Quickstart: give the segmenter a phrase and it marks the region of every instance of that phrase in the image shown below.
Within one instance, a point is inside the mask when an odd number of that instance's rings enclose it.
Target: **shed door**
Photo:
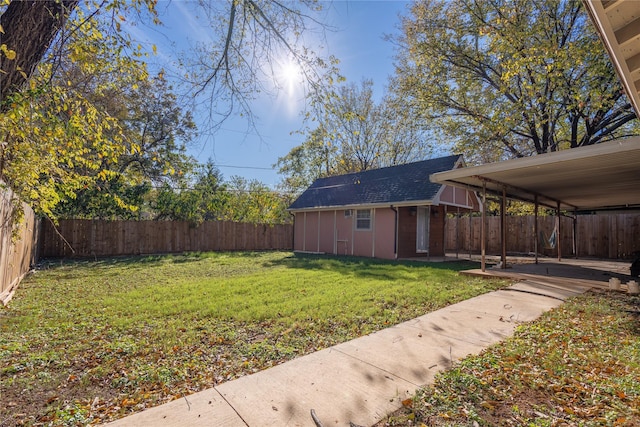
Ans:
[[[416,247],[416,252],[429,252],[429,226],[430,212],[429,207],[417,207],[417,224]]]

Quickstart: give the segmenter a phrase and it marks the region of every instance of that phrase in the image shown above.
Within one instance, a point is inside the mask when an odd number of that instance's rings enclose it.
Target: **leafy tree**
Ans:
[[[302,145],[293,148],[286,156],[279,158],[276,165],[285,177],[282,184],[285,189],[295,192],[303,190],[314,180],[320,177],[366,170],[405,163],[422,159],[429,153],[430,149],[422,128],[405,110],[397,107],[401,104],[388,96],[377,104],[373,98],[373,80],[363,80],[359,86],[352,84],[342,85],[335,91],[322,94],[313,98],[316,114],[309,117],[319,125],[307,131],[307,139]]]
[[[196,160],[186,154],[186,146],[196,129],[189,112],[183,113],[181,108],[176,104],[176,98],[166,80],[160,76],[155,78],[139,82],[132,87],[120,85],[115,89],[108,90],[108,94],[92,101],[118,120],[122,127],[121,131],[126,137],[123,141],[127,149],[118,157],[117,162],[104,161],[103,166],[114,174],[104,179],[96,179],[92,186],[88,186],[65,198],[53,211],[55,216],[70,218],[118,218],[135,219],[140,218],[148,203],[148,199],[154,195],[150,191],[153,186],[159,186],[166,182],[170,185],[193,171]],[[110,76],[112,81],[118,82],[120,76]],[[97,76],[87,76],[87,80],[95,80]]]
[[[441,140],[454,141],[454,149],[484,162],[594,144],[636,131],[635,115],[626,99],[601,43],[590,24],[581,2],[574,0],[485,0],[425,0],[416,2],[402,22],[403,34],[394,40],[400,45],[394,89],[398,97],[406,99],[413,111],[420,111],[423,122],[430,122],[433,129],[440,132]]]
[[[139,58],[141,53],[135,49],[130,55],[123,55],[119,37],[111,36],[100,30],[102,23],[94,17],[86,17],[78,12],[67,24],[76,30],[66,35],[64,49],[50,49],[47,58],[32,74],[27,86],[8,95],[3,101],[7,108],[0,116],[0,178],[8,184],[23,201],[30,203],[35,210],[54,217],[54,208],[62,200],[73,200],[80,191],[92,191],[98,183],[117,182],[118,171],[113,167],[121,157],[139,150],[138,145],[130,140],[125,128],[125,124],[104,107],[104,102],[95,101],[110,99],[110,95],[121,92],[121,87],[134,87],[148,79],[146,68]],[[119,205],[126,206],[123,200],[117,200]],[[11,9],[12,2],[5,13]]]
[[[168,82],[161,75],[153,79],[143,82],[136,89],[132,90],[119,116],[125,124],[125,131],[136,148],[130,150],[129,154],[120,159],[117,166],[120,173],[137,176],[141,179],[147,179],[156,184],[172,179],[176,175],[181,176],[191,169],[196,160],[186,154],[187,145],[195,135],[196,127],[190,111],[184,112],[177,102],[177,98]]]
[[[302,144],[291,149],[287,155],[280,157],[274,167],[279,167],[278,171],[283,177],[280,187],[284,190],[295,194],[300,193],[306,189],[315,179],[332,175],[337,173],[338,146],[325,141],[325,130],[320,126],[310,131],[307,138]]]
[[[290,223],[291,217],[286,210],[292,199],[272,190],[258,180],[249,180],[235,175],[227,182],[223,181],[223,176],[210,160],[206,165],[202,165],[197,171],[192,179],[184,179],[179,186],[173,187],[167,183],[163,184],[152,197],[150,206],[155,219],[162,220],[182,220],[196,223],[212,220],[223,220],[241,222],[267,224]]]
[[[109,179],[99,181],[75,192],[72,198],[64,200],[56,206],[54,213],[56,218],[100,219],[111,220],[119,219],[130,220],[138,220],[143,219],[146,212],[145,207],[152,189],[150,182],[144,182],[140,184],[132,184],[121,176],[116,176]]]
[[[230,197],[220,172],[210,160],[208,163],[199,167],[193,180],[183,179],[177,188],[172,187],[169,183],[165,183],[158,189],[151,202],[151,206],[155,220],[180,220],[198,223],[209,220],[217,220],[223,217]]]
[[[274,224],[287,223],[291,221],[291,215],[285,210],[292,201],[291,198],[270,189],[262,183],[256,180],[250,180],[237,176],[232,176],[228,184],[229,199],[225,209],[223,219],[231,221],[266,224]]]
[[[122,184],[123,167],[132,178],[135,172],[152,176],[153,181],[163,182],[172,170],[182,169],[186,160],[177,140],[178,134],[169,132],[163,120],[152,122],[134,113],[143,112],[141,104],[136,107],[132,105],[138,90],[154,90],[143,61],[142,47],[136,45],[120,23],[139,20],[159,22],[155,8],[156,0],[109,0],[102,2],[67,0],[15,1],[0,4],[0,177],[25,201],[29,202],[39,212],[53,216],[55,206],[62,200],[73,200],[78,194],[97,185],[116,189]],[[205,97],[213,107],[212,115],[227,116],[237,105],[243,113],[250,112],[249,101],[253,94],[264,89],[266,78],[275,76],[275,62],[280,55],[298,63],[307,79],[320,78],[319,70],[328,70],[329,74],[336,72],[334,60],[323,61],[301,45],[303,29],[319,23],[310,16],[321,7],[312,0],[291,5],[278,2],[250,0],[224,2],[198,2],[198,6],[210,20],[214,40],[188,67],[187,80],[194,85],[196,95]],[[173,100],[159,97],[145,112],[167,113]],[[185,124],[186,117],[173,116],[173,123]],[[124,74],[112,80],[103,78],[115,72]],[[118,114],[131,107],[134,114]],[[231,105],[230,110],[219,110],[223,104]]]

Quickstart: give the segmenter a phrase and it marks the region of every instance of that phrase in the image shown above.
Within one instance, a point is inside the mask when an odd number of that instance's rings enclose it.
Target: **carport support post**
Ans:
[[[482,206],[481,219],[481,271],[484,272],[486,271],[485,252],[485,231],[486,201],[486,181],[483,180]]]
[[[557,223],[557,234],[556,241],[557,247],[558,261],[561,261],[562,254],[561,247],[562,242],[561,235],[562,237],[561,228],[560,207],[560,203],[558,200],[557,205],[556,217]]]
[[[503,186],[502,190],[501,209],[501,268],[506,270],[506,240],[507,236],[506,225],[506,187]]]
[[[461,208],[457,207],[456,220],[455,224],[456,224],[455,230],[456,238],[456,259],[460,258],[459,257],[459,231],[460,213],[460,209]]]
[[[534,244],[535,260],[535,264],[538,264],[538,206],[538,197],[537,193],[534,197]]]
[[[572,223],[573,229],[573,245],[574,255],[577,260],[578,258],[577,235],[577,211],[574,210],[574,214]]]

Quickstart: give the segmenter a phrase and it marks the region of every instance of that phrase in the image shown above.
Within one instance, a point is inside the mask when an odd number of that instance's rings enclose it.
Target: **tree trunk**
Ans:
[[[6,111],[8,107],[3,101],[16,92],[18,92],[35,70],[49,48],[57,33],[63,26],[68,16],[78,4],[78,0],[13,0],[0,18],[0,24],[4,32],[0,34],[0,45],[6,45],[7,50],[16,52],[15,59],[9,59],[6,54],[0,52],[0,112]]]

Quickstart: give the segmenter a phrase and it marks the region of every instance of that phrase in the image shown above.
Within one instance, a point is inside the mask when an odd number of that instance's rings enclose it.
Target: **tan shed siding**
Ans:
[[[374,216],[373,209],[369,209],[371,215],[370,218],[370,228],[367,230],[360,230],[356,229],[357,208],[353,212],[353,218],[354,216],[353,225],[354,230],[353,237],[353,256],[371,257],[372,255],[373,240],[374,220]]]
[[[479,210],[479,202],[474,192],[466,189],[445,185],[444,184],[438,198],[433,202],[441,204],[476,210]]]
[[[464,189],[458,188],[454,188],[454,203],[455,205],[459,205],[466,206],[468,202],[468,191]]]
[[[390,208],[384,208],[380,209],[376,209],[375,218],[375,258],[391,259],[395,258],[394,248],[395,240],[395,212]]]
[[[440,195],[440,202],[442,203],[453,204],[455,200],[455,196],[454,194],[455,188],[450,186],[444,186]]]
[[[317,251],[318,245],[318,226],[319,228],[318,213],[316,212],[306,212],[305,226],[304,247],[305,251],[313,252]]]
[[[329,253],[333,253],[334,245],[334,211],[324,211],[320,213],[320,219],[319,250],[320,252]]]
[[[294,250],[300,251],[304,251],[304,247],[305,229],[304,231],[305,213],[303,212],[298,212],[294,214]]]
[[[336,242],[337,254],[342,255],[350,255],[352,246],[353,224],[354,212],[351,217],[345,217],[345,210],[338,210],[336,214]]]

